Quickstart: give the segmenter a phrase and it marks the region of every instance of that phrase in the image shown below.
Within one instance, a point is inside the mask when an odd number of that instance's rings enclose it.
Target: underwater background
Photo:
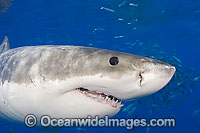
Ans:
[[[196,133],[200,133],[200,41],[200,0],[83,0],[5,0],[0,0],[0,40],[3,41],[4,36],[8,36],[9,41],[11,48],[32,45],[58,45],[62,44],[69,45],[88,46],[113,50],[135,54],[150,57],[164,61],[175,66],[177,70],[173,78],[167,86],[158,92],[152,95],[132,101],[124,101],[125,106],[121,110],[114,118],[144,118],[148,119],[155,118],[176,118],[176,128],[164,127],[144,128],[140,127],[129,130],[117,127],[109,128],[61,128],[59,132],[118,132],[151,133],[175,133],[179,132],[188,133],[186,132]],[[36,128],[29,128],[23,125],[10,123],[0,122],[0,133],[42,132]]]

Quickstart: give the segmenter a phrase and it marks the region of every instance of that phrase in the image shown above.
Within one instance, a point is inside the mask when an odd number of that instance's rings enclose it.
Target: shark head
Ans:
[[[88,47],[68,46],[41,46],[39,47],[26,47],[21,50],[24,55],[18,55],[21,60],[24,56],[24,62],[19,63],[12,78],[12,82],[7,85],[8,90],[12,90],[9,94],[9,102],[14,109],[21,114],[26,115],[31,113],[39,116],[44,115],[48,115],[59,118],[86,118],[88,115],[93,116],[97,115],[101,117],[107,115],[112,116],[119,112],[122,105],[121,100],[136,98],[152,94],[158,91],[166,85],[170,80],[175,72],[175,67],[163,62],[145,57],[119,52]],[[29,69],[21,69],[27,67]],[[22,75],[26,72],[26,76]],[[28,62],[30,66],[27,66]]]

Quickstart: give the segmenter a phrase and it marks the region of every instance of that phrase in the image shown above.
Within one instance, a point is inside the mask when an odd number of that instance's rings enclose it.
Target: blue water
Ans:
[[[157,59],[160,59],[176,66],[179,66],[176,73],[178,76],[173,78],[171,85],[166,87],[160,92],[145,98],[139,99],[143,103],[137,106],[136,111],[128,115],[128,112],[120,113],[114,116],[118,118],[133,118],[137,116],[140,118],[170,118],[172,117],[176,119],[176,128],[136,128],[132,130],[127,130],[124,128],[89,128],[79,129],[71,128],[72,129],[62,128],[61,132],[73,131],[74,132],[135,132],[137,133],[142,132],[151,133],[170,132],[174,133],[181,132],[192,132],[196,133],[200,132],[200,113],[193,113],[200,108],[200,86],[199,81],[194,80],[200,73],[199,69],[200,67],[200,45],[200,0],[110,0],[56,0],[19,0],[21,1],[13,0],[11,5],[5,13],[0,13],[0,40],[3,40],[4,36],[8,36],[11,48],[30,45],[42,45],[49,44],[53,45],[64,44],[90,46],[131,53],[140,55],[153,56]],[[0,122],[0,132],[40,132],[35,128],[28,128],[22,125]],[[127,101],[124,108],[136,101]],[[129,6],[130,2],[138,6]],[[178,58],[182,63],[178,62],[173,56]],[[157,107],[151,107],[155,103]],[[106,7],[112,10],[105,10]],[[177,94],[179,96],[171,97]],[[155,101],[151,99],[155,97]],[[166,99],[158,99],[164,97]],[[104,10],[100,7],[105,7]]]

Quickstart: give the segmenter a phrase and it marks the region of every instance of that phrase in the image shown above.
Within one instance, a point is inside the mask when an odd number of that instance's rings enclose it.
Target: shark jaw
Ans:
[[[105,93],[99,93],[95,91],[91,91],[87,89],[83,88],[77,88],[74,90],[76,90],[86,96],[96,101],[97,102],[99,102],[103,104],[107,104],[114,108],[120,109],[123,105],[122,102],[122,100],[118,99],[115,97],[111,95],[109,95]]]

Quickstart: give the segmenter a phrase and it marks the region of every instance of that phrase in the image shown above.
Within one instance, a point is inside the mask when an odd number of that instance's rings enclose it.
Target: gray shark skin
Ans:
[[[6,79],[8,82],[13,81],[16,83],[31,83],[33,78],[35,77],[31,77],[30,74],[32,66],[37,65],[39,68],[38,75],[40,75],[43,80],[64,80],[71,77],[78,76],[91,76],[96,74],[101,73],[101,76],[106,76],[108,75],[113,78],[119,78],[123,76],[123,74],[128,74],[129,71],[133,71],[137,69],[145,69],[145,64],[157,64],[157,69],[162,69],[163,65],[164,66],[168,64],[162,62],[139,56],[107,50],[102,50],[102,49],[86,47],[72,46],[49,46],[36,46],[22,47],[10,50],[9,52],[5,53],[0,56],[0,62],[2,62],[0,67],[1,73],[1,80],[3,83]],[[108,60],[109,62],[110,57],[118,57],[120,61],[119,65],[115,67],[110,66]],[[163,70],[170,73],[171,69],[165,69]],[[150,67],[146,69],[151,69]],[[6,66],[6,69],[3,68]],[[132,66],[134,63],[134,67]],[[22,68],[24,69],[17,69]]]
[[[132,98],[136,98],[154,93],[164,87],[171,79],[175,71],[175,67],[163,62],[145,57],[119,52],[96,48],[77,46],[54,46],[46,45],[44,46],[30,46],[15,48],[10,50],[3,48],[0,58],[0,117],[11,120],[22,121],[27,114],[33,114],[39,117],[43,115],[49,115],[58,118],[85,118],[89,115],[93,116],[98,115],[102,117],[106,115],[112,116],[119,112],[122,105],[120,100],[124,100]],[[117,58],[117,63],[113,64],[110,61],[112,57]],[[1,47],[5,45],[9,46],[8,41],[5,40]]]

